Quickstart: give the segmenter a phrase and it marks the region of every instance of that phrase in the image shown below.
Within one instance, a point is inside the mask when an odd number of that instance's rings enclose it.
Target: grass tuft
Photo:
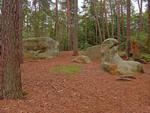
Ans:
[[[80,66],[72,65],[62,65],[54,67],[51,69],[51,72],[58,74],[67,74],[71,75],[72,74],[76,74],[80,73],[81,69],[81,67]]]

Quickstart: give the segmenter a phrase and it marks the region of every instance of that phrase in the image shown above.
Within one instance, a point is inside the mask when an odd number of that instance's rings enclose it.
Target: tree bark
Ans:
[[[2,57],[3,63],[2,67],[3,71],[2,76],[2,92],[3,98],[8,99],[13,99],[22,98],[23,96],[22,86],[21,82],[21,78],[20,59],[20,49],[17,48],[20,48],[21,29],[20,27],[22,26],[20,22],[21,22],[20,13],[20,8],[21,3],[20,0],[3,0],[2,13],[2,29],[1,33],[2,41]]]
[[[139,26],[138,30],[139,29],[138,31],[141,32],[143,29],[143,14],[142,16],[143,10],[142,12],[143,6],[143,0],[137,0],[139,9],[139,24],[138,22]]]
[[[74,56],[78,55],[78,0],[73,0],[73,56]]]
[[[113,1],[109,0],[109,4],[111,17],[111,37],[114,38],[114,21],[113,12],[112,3],[111,2]]]
[[[123,7],[123,3],[121,3],[121,26],[122,34],[122,38],[124,38],[125,34],[124,21],[124,14]]]
[[[102,42],[102,35],[100,27],[100,25],[97,12],[96,9],[96,0],[93,0],[92,3],[93,3],[94,13],[97,26],[99,36],[100,40],[100,45]]]
[[[120,0],[116,0],[116,6],[117,20],[117,38],[120,45],[120,39],[121,35],[119,34],[121,34],[120,30],[121,32],[120,27]]]
[[[2,34],[1,36],[2,32],[1,34],[2,28],[2,15],[0,15],[0,99],[2,99],[3,98],[2,93],[2,77],[3,73],[2,70],[3,72],[2,67],[3,67],[2,64],[3,63],[2,58]]]
[[[131,13],[131,8],[130,10],[131,6],[131,0],[127,0],[127,26],[126,30],[127,28],[126,33],[126,39],[127,37],[126,42],[126,50],[128,58],[130,55],[130,48],[131,50],[130,43],[130,21],[131,15],[130,17]]]
[[[34,21],[32,21],[33,31],[35,37],[40,37],[41,34],[39,26],[39,18],[37,14],[38,8],[41,8],[36,6],[38,5],[36,4],[40,5],[38,3],[40,2],[37,0],[33,0],[32,5],[33,5],[32,8],[33,13],[32,11],[33,14],[33,17]]]
[[[108,20],[107,13],[108,11],[106,7],[107,7],[106,4],[106,0],[102,1],[104,2],[104,9],[105,17],[106,29],[107,33],[107,37],[110,38],[110,34],[109,29]]]
[[[103,20],[102,25],[102,38],[103,36],[102,41],[104,41],[106,39],[105,34],[106,33],[105,28],[105,23],[104,12],[102,12],[101,16],[102,14],[102,22]]]
[[[71,18],[71,0],[67,0],[67,29],[68,43],[68,50],[72,50],[73,46],[72,48],[73,45],[72,34],[71,30],[72,32],[72,28],[71,23],[72,25]]]
[[[148,0],[148,28],[147,26],[148,30],[148,48],[150,52],[150,0]]]
[[[56,0],[55,5],[55,16],[56,20],[55,21],[55,38],[58,42],[59,38],[58,40],[58,36],[59,32],[58,34],[59,31],[58,29],[59,27],[58,23],[59,25],[58,20],[58,0]]]
[[[22,36],[23,22],[23,18],[24,20],[23,15],[23,10],[22,6],[23,2],[21,0],[19,3],[19,13],[18,11],[19,15],[19,19],[18,17],[19,24],[18,29],[19,32],[18,33],[19,38],[18,39],[18,52],[20,60],[19,58],[19,60],[22,65],[23,61],[23,49],[22,40]]]

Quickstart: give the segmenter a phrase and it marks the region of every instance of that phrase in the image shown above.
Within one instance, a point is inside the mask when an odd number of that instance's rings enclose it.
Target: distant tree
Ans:
[[[40,28],[39,24],[40,24],[38,13],[40,7],[38,7],[39,3],[39,1],[37,0],[33,0],[32,5],[32,14],[33,18],[32,16],[33,20],[32,19],[33,32],[35,37],[39,37],[41,35],[40,32]]]
[[[71,50],[72,50],[73,46],[72,48],[73,45],[72,34],[71,30],[72,32],[71,19],[71,0],[67,0],[67,30],[68,44],[68,49]]]
[[[68,23],[67,21],[68,25],[67,26],[68,30],[68,34],[69,48],[71,50],[73,50],[73,55],[78,55],[78,0],[67,0],[67,19]]]
[[[2,4],[2,0],[0,0],[0,11],[1,13]]]
[[[1,69],[0,72],[0,82],[2,87],[1,88],[1,93],[4,99],[13,99],[22,98],[23,96],[22,86],[21,82],[21,78],[20,59],[20,46],[21,30],[22,25],[21,20],[21,14],[20,16],[21,10],[21,5],[22,5],[20,0],[3,0],[2,9],[2,24],[1,29],[2,27],[0,38],[2,41],[2,47],[1,56],[2,64],[0,68]]]
[[[130,23],[131,19],[130,21],[131,15],[131,0],[127,0],[127,22],[126,35],[126,48],[127,56],[130,56]]]
[[[125,34],[125,27],[124,24],[125,26],[124,17],[125,17],[124,14],[124,6],[125,0],[122,0],[121,3],[121,26],[122,36],[122,40],[124,38]]]
[[[143,29],[143,0],[137,0],[138,5],[139,9],[139,17],[138,26],[139,24],[138,30],[140,33]]]
[[[109,2],[110,13],[111,19],[111,37],[114,38],[114,13],[115,15],[114,10],[114,6],[113,8],[114,1],[110,0],[108,0]]]
[[[58,32],[59,30],[58,31],[59,26],[58,19],[59,19],[58,10],[58,0],[56,0],[55,3],[55,39],[58,40]]]
[[[95,27],[97,28],[98,34],[98,38],[100,39],[100,43],[102,43],[102,34],[101,32],[99,19],[97,10],[96,6],[97,2],[97,0],[92,0],[92,2],[94,13],[95,20],[96,26]],[[104,35],[103,35],[103,40],[105,37]],[[103,33],[104,34],[106,33]]]
[[[72,30],[73,34],[72,37],[73,35],[73,54],[74,56],[78,55],[78,0],[73,0],[72,3],[74,4],[72,5],[73,9],[72,14],[73,18],[72,16],[73,22],[72,27],[73,25],[73,32]]]
[[[107,0],[105,0],[103,1],[104,7],[105,22],[106,25],[107,37],[111,38],[110,37],[109,26],[108,22],[109,24],[108,19],[108,11],[107,4]]]
[[[120,27],[121,29],[120,24],[120,10],[121,12],[120,8],[121,10],[120,6],[121,2],[120,0],[116,0],[116,7],[117,21],[117,38],[119,43],[120,43],[121,31],[121,30]]]

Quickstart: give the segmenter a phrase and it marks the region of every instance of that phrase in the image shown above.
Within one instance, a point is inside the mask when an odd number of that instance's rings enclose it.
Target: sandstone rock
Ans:
[[[134,61],[126,61],[121,58],[118,54],[118,41],[116,39],[110,38],[108,39],[107,39],[102,43],[101,48],[101,65],[103,70],[111,74],[118,75],[130,75],[132,76],[136,74],[137,73],[143,73],[144,71],[142,66],[143,65],[138,62]]]
[[[90,63],[91,63],[91,61],[89,57],[88,56],[80,55],[76,57],[71,61],[78,63],[87,63],[85,64]]]
[[[23,49],[24,57],[26,58],[41,59],[51,58],[58,55],[59,53],[59,47],[58,49],[59,43],[51,38],[47,37],[38,37],[36,38],[32,38],[24,39],[23,42]]]
[[[100,60],[101,56],[100,54],[100,50],[101,46],[99,45],[95,45],[97,46],[93,46],[88,48],[87,49],[83,54],[86,56],[87,56],[92,60]]]

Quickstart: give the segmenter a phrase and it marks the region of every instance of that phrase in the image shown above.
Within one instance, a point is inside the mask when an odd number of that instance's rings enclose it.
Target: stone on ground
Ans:
[[[126,61],[121,58],[118,54],[118,41],[116,39],[110,38],[108,39],[107,39],[102,43],[101,48],[101,65],[103,70],[111,74],[116,75],[128,75],[132,76],[138,73],[143,73],[144,71],[141,63],[134,61]]]
[[[99,45],[95,45],[97,46],[94,46],[87,48],[85,52],[83,54],[87,56],[92,60],[100,60],[101,56],[100,54],[100,50],[101,46]]]
[[[43,59],[52,58],[58,55],[59,53],[59,43],[51,38],[47,37],[35,37],[37,38],[32,38],[24,39],[23,42],[23,48],[24,58],[39,59]]]
[[[91,61],[89,57],[84,55],[80,55],[76,57],[71,61],[78,63],[87,63],[85,64],[90,63],[91,63]]]

